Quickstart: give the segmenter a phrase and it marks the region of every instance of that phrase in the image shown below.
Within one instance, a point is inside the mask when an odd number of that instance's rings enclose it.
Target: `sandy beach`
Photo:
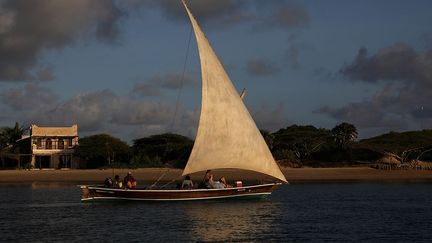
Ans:
[[[352,182],[363,181],[392,182],[432,182],[432,171],[402,170],[386,171],[388,170],[378,170],[366,167],[351,167],[347,168],[282,168],[283,172],[290,183],[306,183],[329,182]],[[0,171],[0,183],[40,182],[91,183],[101,183],[107,177],[112,177],[117,174],[123,177],[129,170],[127,169],[108,169],[104,170],[96,169],[94,170],[7,170]],[[178,169],[156,168],[146,168],[130,170],[136,179],[143,182],[153,182],[159,179],[162,182],[177,180],[181,180],[181,176],[182,170]],[[253,172],[227,169],[225,170],[213,170],[215,177],[225,176],[228,181],[241,180],[245,181],[250,180],[269,180],[272,178]],[[204,173],[196,173],[191,176],[193,180],[197,181],[201,180]]]

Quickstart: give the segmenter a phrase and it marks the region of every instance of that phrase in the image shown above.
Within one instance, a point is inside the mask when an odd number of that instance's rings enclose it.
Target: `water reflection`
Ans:
[[[280,214],[281,207],[278,202],[273,202],[268,200],[258,201],[250,201],[243,200],[239,201],[228,201],[210,202],[194,203],[184,209],[185,217],[188,219],[187,224],[191,229],[194,240],[203,241],[249,241],[264,238],[262,234],[273,230],[270,230],[278,224],[274,220],[274,215]]]

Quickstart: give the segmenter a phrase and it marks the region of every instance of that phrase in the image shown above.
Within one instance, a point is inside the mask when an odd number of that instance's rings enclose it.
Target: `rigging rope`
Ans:
[[[177,180],[178,179],[174,179],[169,182],[161,186],[160,188],[163,188],[167,186],[168,185],[169,185]],[[181,178],[180,176],[179,178]]]
[[[184,79],[186,68],[187,63],[189,54],[190,45],[192,34],[193,28],[191,27],[190,29],[189,38],[188,42],[187,47],[183,69],[180,81],[180,85],[179,90],[177,96],[175,110],[173,118],[170,126],[168,130],[168,132],[173,132],[173,128],[175,124],[176,117],[178,112],[179,105],[179,101],[181,96],[181,94],[183,87]]]
[[[157,183],[170,171],[170,168],[168,168],[168,170],[163,173],[149,188],[151,189],[155,186],[156,186]]]

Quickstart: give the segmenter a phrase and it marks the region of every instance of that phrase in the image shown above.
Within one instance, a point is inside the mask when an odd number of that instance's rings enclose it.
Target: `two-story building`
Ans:
[[[30,138],[29,136],[31,147],[31,165],[35,168],[43,169],[44,168],[78,168],[79,165],[77,160],[73,156],[74,150],[74,146],[78,145],[78,127],[76,124],[69,127],[40,127],[33,124],[30,128]]]

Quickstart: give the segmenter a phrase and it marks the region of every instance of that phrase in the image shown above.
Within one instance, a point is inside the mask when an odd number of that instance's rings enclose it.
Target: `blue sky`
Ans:
[[[431,128],[432,114],[432,29],[431,1],[295,1],[223,0],[189,0],[190,6],[238,90],[247,89],[245,102],[259,127],[272,131],[295,124],[331,128],[344,121],[356,125],[360,137],[364,138],[390,131],[414,130]],[[47,1],[0,0],[0,126],[12,126],[15,121],[25,125],[34,124],[50,126],[78,124],[81,136],[99,133],[108,133],[128,141],[145,136],[167,132],[174,132],[193,137],[196,131],[200,104],[200,69],[194,35],[186,52],[191,29],[186,14],[177,0],[148,1],[142,0],[113,1],[109,0]],[[186,56],[188,56],[179,102],[178,113],[173,118]]]

